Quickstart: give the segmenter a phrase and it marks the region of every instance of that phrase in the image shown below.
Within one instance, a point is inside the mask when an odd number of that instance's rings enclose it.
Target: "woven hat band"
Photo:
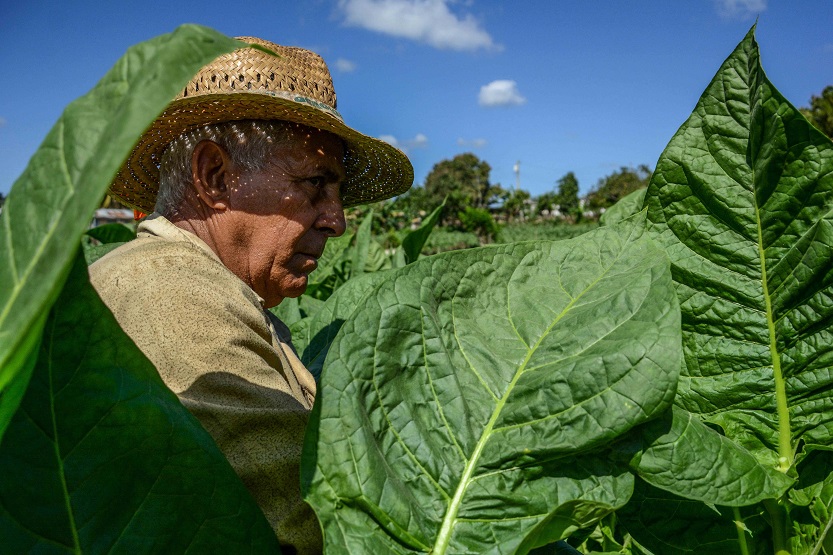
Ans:
[[[311,98],[283,91],[255,90],[257,89],[249,91],[252,93],[259,94],[264,94],[276,98],[286,99],[300,104],[307,105],[325,112],[334,117],[343,123],[344,119],[339,112],[328,105]]]

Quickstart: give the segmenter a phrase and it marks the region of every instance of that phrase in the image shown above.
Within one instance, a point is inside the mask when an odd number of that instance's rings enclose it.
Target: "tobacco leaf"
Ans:
[[[305,442],[301,489],[321,520],[328,553],[431,551],[435,553],[523,553],[589,526],[628,501],[633,481],[625,463],[605,454],[609,444],[669,408],[673,398],[680,361],[679,313],[664,253],[642,234],[640,224],[605,227],[569,241],[517,243],[448,253],[423,259],[386,275],[344,323],[330,347]]]
[[[142,133],[201,66],[243,44],[205,27],[185,25],[173,32],[132,47],[89,93],[69,105],[32,158],[20,178],[14,183],[0,217],[0,439],[26,388],[46,314],[57,296],[69,270],[76,247],[111,181]]]
[[[675,404],[720,427],[729,438],[748,450],[764,463],[790,471],[800,442],[825,445],[833,442],[833,372],[833,249],[833,143],[810,124],[770,83],[763,71],[753,28],[720,68],[687,121],[679,129],[660,158],[646,196],[649,224],[669,254],[682,312],[684,366]]]

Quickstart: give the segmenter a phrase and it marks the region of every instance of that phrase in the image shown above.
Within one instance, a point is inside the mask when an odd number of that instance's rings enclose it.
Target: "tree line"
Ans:
[[[647,186],[652,176],[652,169],[644,164],[634,168],[624,166],[600,179],[586,195],[580,197],[578,180],[573,172],[568,172],[555,181],[552,189],[534,197],[528,191],[518,188],[507,188],[490,180],[491,165],[468,151],[435,164],[422,185],[418,185],[399,197],[374,205],[377,232],[388,233],[418,225],[422,218],[445,202],[439,225],[449,228],[475,232],[486,242],[495,237],[500,224],[549,221],[567,224],[596,220],[608,208],[630,193]],[[833,86],[827,86],[819,96],[811,96],[809,107],[800,108],[801,113],[816,127],[829,137],[833,137]],[[361,218],[368,207],[357,207],[348,211],[348,217]]]
[[[537,196],[521,188],[506,188],[490,180],[491,165],[468,151],[435,164],[422,185],[418,185],[399,197],[373,205],[379,231],[398,230],[417,225],[425,215],[444,203],[439,225],[449,228],[474,232],[486,242],[495,237],[500,224],[507,224],[549,221],[567,224],[596,220],[605,210],[627,194],[647,186],[652,174],[651,168],[643,164],[636,168],[623,167],[602,178],[583,198],[579,194],[579,182],[574,172],[569,172],[555,181],[552,189]],[[368,208],[358,207],[351,210],[353,218],[361,218]]]

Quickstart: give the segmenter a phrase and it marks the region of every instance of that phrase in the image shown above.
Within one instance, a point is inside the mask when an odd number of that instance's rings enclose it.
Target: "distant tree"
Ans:
[[[4,195],[0,192],[0,209],[4,205],[5,199]]]
[[[568,172],[556,182],[557,190],[547,192],[536,198],[536,214],[543,215],[545,211],[550,215],[556,211],[563,218],[574,222],[580,217],[579,208],[579,186],[577,178],[573,172]]]
[[[809,108],[801,108],[800,110],[811,123],[829,137],[833,138],[833,86],[828,86],[822,91],[821,96],[812,95]]]
[[[523,222],[526,218],[525,212],[527,201],[532,197],[528,191],[521,189],[514,189],[503,202],[502,210],[508,222],[509,221],[513,221],[517,219]]]
[[[467,207],[486,209],[493,199],[494,187],[489,183],[490,165],[470,152],[455,156],[452,160],[444,160],[434,165],[431,171],[426,177],[424,187],[428,202],[438,206],[447,196],[445,215],[457,214]]]
[[[622,167],[617,171],[599,180],[595,188],[589,192],[585,198],[585,208],[598,214],[615,203],[621,198],[634,191],[647,186],[653,173],[647,165],[641,165],[637,168]]]
[[[569,172],[557,181],[558,189],[556,197],[559,212],[566,218],[575,221],[579,216],[579,184],[574,172]]]
[[[492,215],[489,211],[483,208],[478,208],[467,206],[457,214],[463,230],[472,232],[476,234],[481,245],[489,243],[497,239],[499,232],[499,228]]]
[[[548,215],[558,208],[558,194],[554,191],[550,191],[539,195],[541,196],[536,197],[536,206],[535,211],[538,216],[544,215],[545,211],[547,215]]]

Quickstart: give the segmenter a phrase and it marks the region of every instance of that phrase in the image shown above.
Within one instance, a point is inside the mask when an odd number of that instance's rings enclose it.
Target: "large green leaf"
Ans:
[[[0,445],[0,535],[3,553],[278,553],[278,543],[267,521],[210,436],[162,382],[154,367],[118,326],[117,322],[89,284],[86,264],[80,256],[49,316],[33,379]]]
[[[17,406],[28,381],[28,371],[41,333],[43,317],[58,294],[69,269],[76,246],[113,177],[142,133],[199,68],[221,54],[232,50],[242,44],[207,28],[187,24],[172,33],[132,47],[88,94],[68,106],[11,190],[0,218],[0,438]]]
[[[633,225],[602,228],[570,241],[509,244],[455,252],[426,258],[388,274],[344,324],[330,348],[305,443],[301,488],[321,519],[329,553],[403,553],[422,550],[437,553],[522,553],[589,526],[629,499],[633,479],[622,464],[601,452],[609,443],[671,406],[680,362],[679,314],[665,255]]]
[[[833,143],[812,126],[770,83],[761,67],[753,29],[726,60],[702,96],[690,118],[681,126],[660,158],[646,197],[650,224],[671,257],[672,271],[681,305],[685,362],[676,404],[721,428],[729,438],[751,452],[763,463],[789,472],[801,443],[827,445],[833,442],[833,371],[833,286]]]

